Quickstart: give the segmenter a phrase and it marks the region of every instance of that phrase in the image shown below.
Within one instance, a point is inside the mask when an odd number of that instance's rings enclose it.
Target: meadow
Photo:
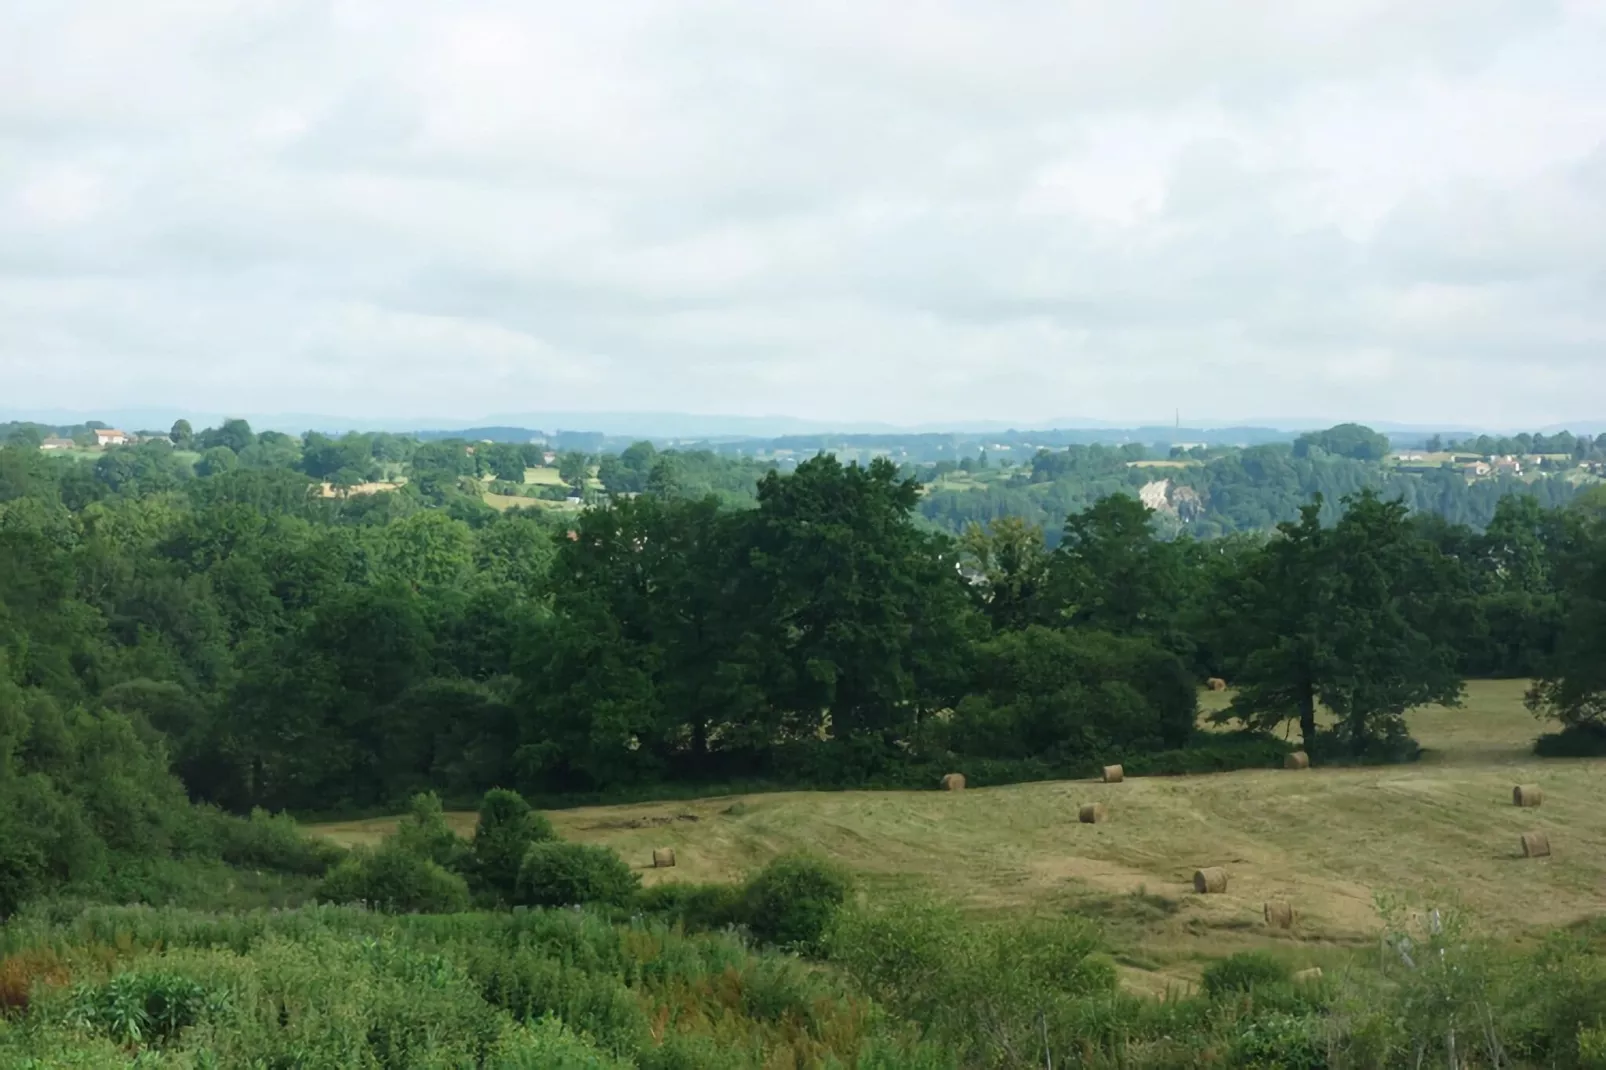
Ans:
[[[1427,752],[1413,765],[1299,770],[1259,770],[1201,776],[1128,779],[1119,785],[1067,780],[950,792],[791,792],[553,811],[548,815],[564,838],[606,845],[643,870],[644,882],[737,880],[779,854],[798,849],[818,851],[848,867],[877,895],[935,893],[977,914],[1070,912],[1101,920],[1131,990],[1152,992],[1195,979],[1208,957],[1265,947],[1305,963],[1340,962],[1357,948],[1376,946],[1379,896],[1456,905],[1486,933],[1519,941],[1606,911],[1606,780],[1602,760],[1540,759],[1531,753],[1539,725],[1522,705],[1523,681],[1473,681],[1460,708],[1428,707],[1410,713],[1407,723]],[[394,818],[316,825],[312,831],[345,845],[374,843],[395,828]],[[1190,876],[1204,866],[1224,866],[1231,878],[1225,895],[1194,895]],[[1276,898],[1293,904],[1298,919],[1291,932],[1269,930],[1262,921],[1263,902]],[[1554,846],[1550,859],[1523,859],[1518,837],[1529,830],[1545,831]],[[1546,800],[1538,810],[1513,807],[1510,790],[1518,783],[1542,785]],[[1083,802],[1105,802],[1110,818],[1099,825],[1078,824],[1077,809]],[[675,848],[675,869],[649,869],[654,847]],[[451,813],[447,819],[465,836],[473,829],[474,813]],[[1206,712],[1231,696],[1205,693]]]

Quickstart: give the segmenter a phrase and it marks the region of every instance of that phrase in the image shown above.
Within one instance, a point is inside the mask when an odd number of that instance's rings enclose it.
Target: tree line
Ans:
[[[922,488],[887,461],[847,466],[826,455],[760,480],[751,507],[733,508],[718,497],[642,492],[575,514],[493,510],[418,459],[440,443],[416,446],[412,480],[394,493],[326,498],[306,471],[233,467],[182,478],[148,446],[112,451],[91,465],[16,447],[0,450],[0,645],[13,686],[54,708],[116,714],[159,742],[192,796],[242,811],[256,805],[307,810],[383,805],[429,787],[467,796],[501,784],[541,795],[734,780],[919,784],[954,765],[997,779],[1073,771],[1110,756],[1196,755],[1199,762],[1268,760],[1264,751],[1223,758],[1218,748],[1255,739],[1195,737],[1195,685],[1218,676],[1240,687],[1229,719],[1254,733],[1297,723],[1313,750],[1359,754],[1401,743],[1404,708],[1454,698],[1465,675],[1535,676],[1541,705],[1590,724],[1601,716],[1591,652],[1600,648],[1601,539],[1589,513],[1508,495],[1481,532],[1361,488],[1341,501],[1312,499],[1275,532],[1209,539],[1163,537],[1152,512],[1120,493],[1073,512],[1053,542],[1019,516],[971,526],[956,539],[918,522]],[[1315,731],[1317,705],[1339,716],[1331,733]]]

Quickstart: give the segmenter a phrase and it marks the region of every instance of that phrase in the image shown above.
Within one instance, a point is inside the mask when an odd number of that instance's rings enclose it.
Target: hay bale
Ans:
[[[944,776],[941,781],[941,786],[944,791],[961,791],[965,790],[966,784],[966,779],[963,774],[951,773]]]
[[[1323,975],[1321,967],[1313,967],[1295,972],[1292,976],[1292,980],[1296,983],[1308,983],[1320,980]]]
[[[1282,901],[1266,901],[1263,907],[1264,918],[1268,927],[1283,929],[1291,929],[1293,924],[1294,914],[1291,905]]]
[[[1218,867],[1209,867],[1196,871],[1193,878],[1195,892],[1199,894],[1220,894],[1226,891],[1228,880],[1227,872],[1223,869]]]
[[[1117,764],[1103,767],[1102,774],[1102,780],[1106,783],[1119,783],[1123,781],[1124,777],[1123,766]]]
[[[1541,805],[1543,801],[1543,792],[1541,788],[1535,785],[1519,785],[1513,788],[1513,804],[1518,807],[1536,807]]]
[[[1087,803],[1081,805],[1079,811],[1079,823],[1095,824],[1104,822],[1107,817],[1107,807],[1101,803]]]
[[[673,848],[660,848],[653,851],[652,856],[654,868],[673,868],[676,864],[676,856]]]
[[[1310,768],[1310,762],[1307,753],[1303,751],[1295,751],[1286,755],[1284,764],[1285,770],[1304,770]]]
[[[1551,849],[1547,834],[1537,831],[1521,834],[1521,844],[1524,857],[1532,858],[1539,857],[1548,857],[1551,853]]]
[[[1207,681],[1207,685],[1210,691],[1215,692],[1222,692],[1227,689],[1227,685],[1224,679],[1212,677]]]

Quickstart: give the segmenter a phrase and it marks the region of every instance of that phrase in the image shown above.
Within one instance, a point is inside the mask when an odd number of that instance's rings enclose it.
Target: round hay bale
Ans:
[[[673,868],[676,864],[676,856],[673,848],[660,848],[653,851],[652,858],[654,868]]]
[[[1521,841],[1523,855],[1528,858],[1545,857],[1551,855],[1551,849],[1547,834],[1536,831],[1522,834]]]
[[[1284,764],[1285,770],[1304,770],[1310,768],[1310,761],[1307,753],[1303,751],[1295,751],[1286,755]]]
[[[1227,685],[1224,679],[1212,677],[1207,681],[1207,685],[1210,691],[1215,692],[1221,692],[1227,690]]]
[[[1081,805],[1079,811],[1079,823],[1095,824],[1104,822],[1107,817],[1107,807],[1101,803],[1087,803]]]
[[[941,781],[941,786],[944,791],[961,791],[965,790],[966,784],[966,779],[963,774],[951,773],[944,776]]]
[[[1312,967],[1295,972],[1292,976],[1292,980],[1297,983],[1307,983],[1317,981],[1321,979],[1323,975],[1321,967]]]
[[[1519,785],[1513,788],[1513,804],[1518,807],[1539,807],[1543,801],[1543,792],[1541,788],[1535,785]]]
[[[1196,871],[1193,878],[1194,891],[1199,894],[1220,894],[1226,891],[1228,880],[1227,872],[1223,869],[1218,867],[1209,867]]]
[[[1106,783],[1119,783],[1123,781],[1124,777],[1123,767],[1118,764],[1103,767],[1102,774],[1102,780]]]
[[[1264,903],[1263,911],[1266,923],[1269,927],[1281,929],[1291,929],[1293,924],[1294,914],[1291,905],[1282,901],[1268,901]]]

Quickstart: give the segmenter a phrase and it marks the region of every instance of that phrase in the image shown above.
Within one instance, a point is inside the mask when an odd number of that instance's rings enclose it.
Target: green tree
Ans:
[[[196,474],[202,477],[209,477],[219,475],[233,470],[239,466],[238,456],[229,447],[218,445],[205,451],[195,467]]]
[[[1294,443],[1294,456],[1303,458],[1311,455],[1313,450],[1319,450],[1329,455],[1364,461],[1382,461],[1388,454],[1391,446],[1387,437],[1363,425],[1350,423],[1336,426],[1325,431],[1313,432],[1299,436]]]
[[[1537,715],[1551,718],[1568,727],[1606,728],[1606,637],[1606,523],[1595,522],[1580,537],[1578,548],[1564,557],[1561,566],[1561,588],[1565,593],[1564,624],[1556,647],[1528,695],[1528,706]]]
[[[1042,529],[1021,517],[1001,517],[988,526],[972,523],[959,540],[972,586],[994,628],[1000,630],[1017,630],[1034,623],[1046,623],[1051,615],[1047,597],[1052,559],[1045,545]]]
[[[1143,635],[1168,644],[1188,577],[1183,571],[1177,545],[1157,539],[1153,526],[1153,511],[1131,496],[1116,495],[1104,498],[1088,508],[1067,518],[1063,538],[1053,556],[1051,583],[1054,601],[1062,618],[1075,625],[1126,635]]]
[[[1320,525],[1321,501],[1305,506],[1298,523],[1280,525],[1279,533],[1252,562],[1225,606],[1243,651],[1234,676],[1239,693],[1220,719],[1234,718],[1266,730],[1296,718],[1307,748],[1317,745],[1316,709],[1319,702],[1334,713],[1340,739],[1357,754],[1376,741],[1404,738],[1403,713],[1424,703],[1458,703],[1462,688],[1458,652],[1452,644],[1453,609],[1462,581],[1455,564],[1418,533],[1400,502],[1385,502],[1369,491],[1345,500],[1344,516],[1330,529]]]
[[[558,470],[560,479],[577,493],[582,493],[585,488],[585,483],[589,470],[589,460],[584,454],[576,451],[566,451],[558,456]]]
[[[914,727],[925,712],[949,704],[963,686],[967,645],[974,619],[958,568],[959,554],[947,541],[920,532],[910,518],[920,495],[916,482],[900,479],[896,465],[884,458],[844,467],[833,455],[823,455],[801,463],[792,475],[769,474],[759,485],[759,507],[753,521],[748,578],[755,588],[751,604],[765,607],[748,625],[766,665],[760,674],[773,707],[791,712],[800,730],[819,725],[828,713],[833,735],[841,740],[863,732],[889,738]]]
[[[257,439],[248,422],[242,419],[228,419],[218,428],[205,430],[196,437],[196,448],[204,450],[217,446],[226,446],[237,454],[256,443]]]
[[[171,429],[169,437],[175,448],[187,450],[191,448],[194,436],[193,428],[188,420],[182,418],[175,421]]]

